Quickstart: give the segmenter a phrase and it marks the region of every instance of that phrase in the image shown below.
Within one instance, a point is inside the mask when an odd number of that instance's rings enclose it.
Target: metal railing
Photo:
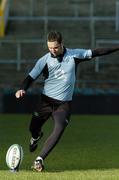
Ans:
[[[95,41],[95,22],[98,21],[112,21],[116,22],[116,30],[118,30],[119,22],[119,1],[116,2],[116,16],[108,16],[104,17],[94,16],[94,12],[93,14],[94,9],[94,5],[93,0],[87,2],[85,3],[89,3],[89,10],[90,14],[89,16],[81,17],[78,16],[77,13],[73,16],[72,17],[66,16],[59,17],[53,16],[48,16],[48,0],[45,0],[44,3],[45,3],[44,10],[44,16],[34,16],[34,5],[33,7],[34,1],[32,0],[30,0],[30,13],[29,15],[31,16],[10,16],[8,19],[12,21],[32,21],[30,20],[39,21],[44,21],[44,29],[43,29],[45,36],[48,30],[48,22],[51,21],[88,21],[90,22],[89,27],[90,25],[91,39],[91,47],[93,48],[95,45],[95,43],[98,47],[101,42],[102,44],[102,40]],[[6,43],[16,44],[16,49],[17,55],[16,59],[11,59],[7,60],[3,59],[0,60],[0,63],[15,63],[18,71],[19,70],[21,69],[21,64],[26,62],[22,59],[21,54],[21,48],[22,44],[29,43],[44,43],[45,40],[40,40],[32,39],[26,40],[28,39],[20,40],[7,40],[1,39],[0,41],[1,45],[3,42]],[[97,58],[95,65],[95,71],[98,72],[99,70],[99,63]],[[108,43],[112,43],[115,41],[108,41]],[[76,1],[79,2],[80,4],[80,1]],[[82,2],[83,4],[83,1]]]
[[[97,49],[98,47],[102,47],[103,45],[108,44],[109,47],[109,44],[118,45],[119,45],[119,40],[111,40],[101,39],[99,40],[98,41],[97,39],[96,44]],[[95,72],[99,72],[100,66],[99,58],[101,57],[97,57],[95,61]],[[113,63],[111,62],[110,62],[111,64]],[[118,63],[119,65],[119,60]],[[116,61],[115,63],[117,63]],[[109,62],[108,61],[108,63],[109,63]]]
[[[33,60],[26,61],[26,60],[22,58],[22,53],[21,49],[22,45],[27,43],[28,45],[28,43],[31,44],[31,43],[34,44],[39,44],[44,43],[44,41],[42,38],[41,40],[33,39],[27,40],[29,39],[26,39],[22,40],[0,40],[0,44],[2,47],[2,43],[6,43],[15,44],[16,46],[16,57],[15,59],[11,59],[5,60],[7,59],[2,59],[0,60],[0,64],[16,64],[16,68],[18,72],[21,68],[21,64],[23,63],[30,62],[28,63],[33,63]]]

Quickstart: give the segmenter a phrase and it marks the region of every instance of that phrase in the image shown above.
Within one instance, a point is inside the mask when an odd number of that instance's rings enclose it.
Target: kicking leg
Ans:
[[[69,103],[65,103],[61,105],[53,112],[52,116],[55,124],[54,127],[53,131],[46,141],[42,150],[40,154],[40,158],[41,156],[44,160],[49,153],[55,146],[58,142],[62,135],[66,126],[67,126],[69,120],[70,114],[70,105]]]

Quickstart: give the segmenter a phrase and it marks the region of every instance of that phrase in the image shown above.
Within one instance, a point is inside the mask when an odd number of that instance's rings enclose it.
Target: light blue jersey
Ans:
[[[42,93],[47,96],[61,101],[71,101],[72,99],[75,84],[76,76],[76,60],[80,61],[93,58],[92,57],[92,52],[89,48],[89,50],[81,49],[67,49],[66,47],[66,51],[64,54],[63,58],[61,62],[59,62],[57,58],[52,57],[50,52],[45,55],[39,59],[34,67],[29,74],[33,79],[35,79],[45,70],[43,69],[47,70],[45,72],[47,75],[47,79],[46,77]]]

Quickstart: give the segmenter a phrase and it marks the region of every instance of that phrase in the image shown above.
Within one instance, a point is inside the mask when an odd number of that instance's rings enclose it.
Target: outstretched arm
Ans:
[[[119,50],[119,47],[112,47],[108,48],[101,48],[93,49],[92,52],[92,58],[99,56],[107,55],[117,51]]]

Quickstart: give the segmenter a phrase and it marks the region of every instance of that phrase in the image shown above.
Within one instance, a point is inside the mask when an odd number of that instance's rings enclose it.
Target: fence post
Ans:
[[[46,37],[48,30],[48,1],[46,0],[43,2],[45,3],[44,10],[45,19],[44,24],[44,39]]]
[[[119,1],[117,0],[116,3],[116,16],[115,21],[116,19],[115,23],[116,31],[119,31]]]
[[[34,0],[30,0],[30,16],[32,17],[34,13],[34,5],[35,1]]]
[[[20,71],[21,67],[21,43],[17,41],[17,71]]]
[[[93,15],[94,17],[94,4],[93,0],[91,0],[90,5],[90,23],[91,37],[91,48],[94,48],[95,44],[95,23]]]
[[[99,70],[99,57],[96,57],[95,62],[95,72],[97,72],[98,74]],[[96,48],[100,47],[99,46],[98,40],[96,43]]]

